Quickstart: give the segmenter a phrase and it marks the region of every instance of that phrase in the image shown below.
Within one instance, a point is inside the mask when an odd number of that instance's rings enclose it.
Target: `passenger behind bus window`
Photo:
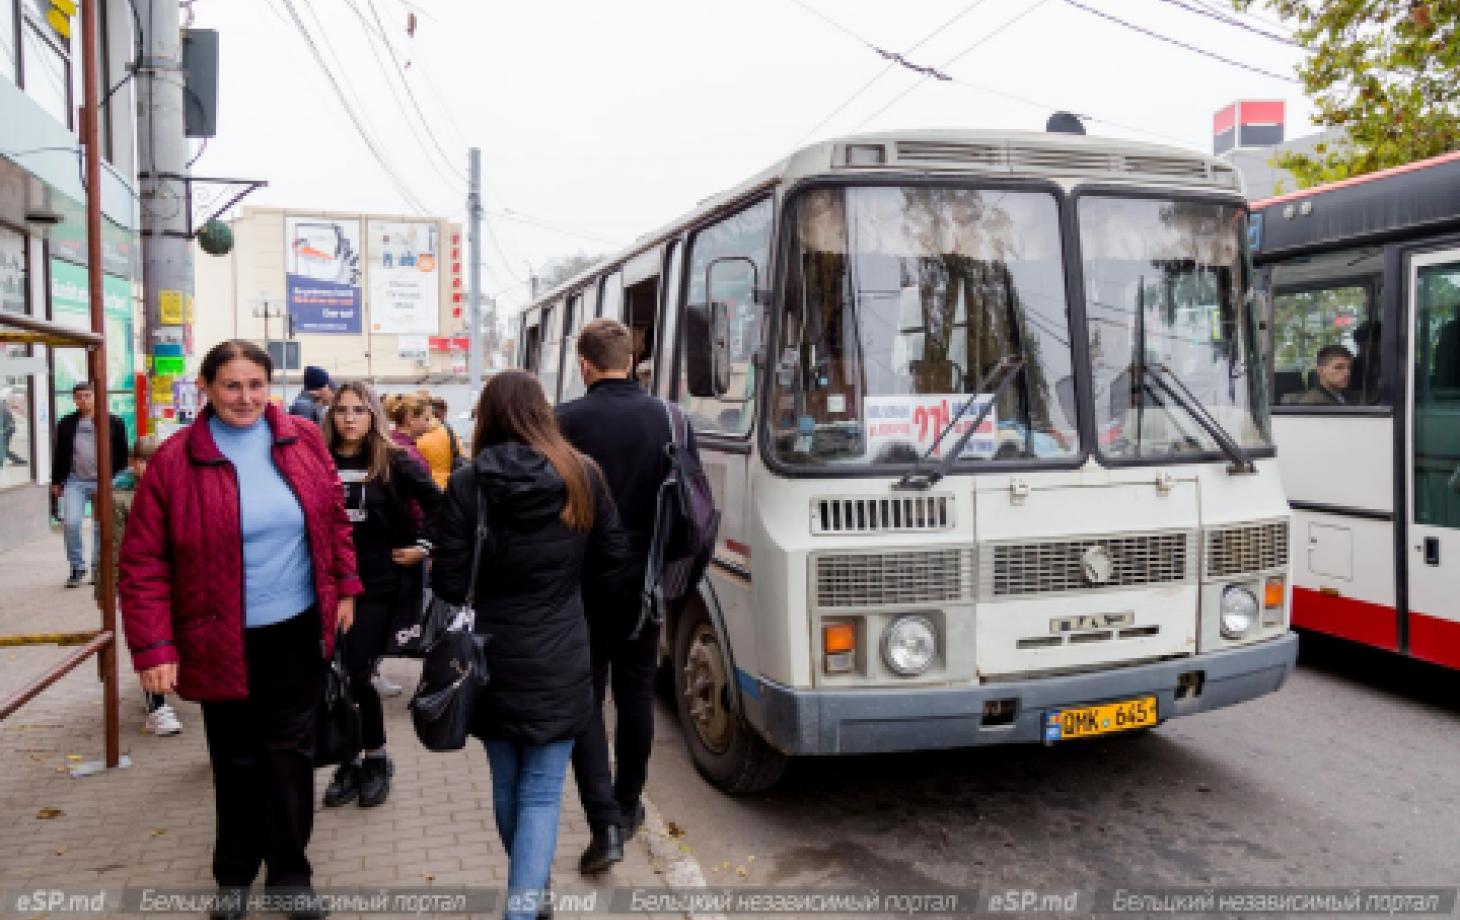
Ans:
[[[1380,340],[1381,332],[1380,323],[1376,320],[1359,323],[1354,332],[1354,341],[1357,351],[1352,363],[1349,386],[1345,395],[1349,403],[1367,405],[1388,401],[1381,398],[1379,387],[1381,363]]]
[[[1304,394],[1297,404],[1309,406],[1340,405],[1349,404],[1343,393],[1348,387],[1354,361],[1352,353],[1343,345],[1328,345],[1319,350],[1316,357],[1317,364],[1315,385]]]

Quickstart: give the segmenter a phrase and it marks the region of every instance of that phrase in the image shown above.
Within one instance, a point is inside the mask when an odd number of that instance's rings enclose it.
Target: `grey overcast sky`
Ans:
[[[1165,143],[1208,152],[1214,110],[1238,98],[1286,100],[1289,138],[1309,132],[1311,108],[1298,86],[1164,43],[1080,8],[1094,9],[1240,63],[1292,78],[1299,49],[1195,13],[1203,8],[1230,11],[1227,0],[1070,0],[422,0],[195,0],[196,26],[219,29],[221,50],[219,131],[193,169],[199,175],[266,179],[270,186],[248,198],[249,204],[390,213],[421,212],[460,220],[464,214],[466,147],[482,147],[487,215],[493,239],[484,240],[484,290],[508,313],[524,302],[528,267],[565,254],[611,252],[804,144],[840,134],[908,127],[1039,128],[1059,108],[1094,117],[1090,133]],[[887,63],[868,44],[944,70],[954,82],[935,81]],[[390,173],[363,140],[300,29],[302,23]],[[1285,33],[1268,12],[1239,18],[1260,30]]]

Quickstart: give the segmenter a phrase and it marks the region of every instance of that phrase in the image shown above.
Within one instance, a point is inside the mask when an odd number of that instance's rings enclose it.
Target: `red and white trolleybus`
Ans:
[[[1274,433],[1286,493],[1294,513],[1292,533],[1292,624],[1460,669],[1460,151],[1365,176],[1255,202],[1249,231],[1260,283],[1268,290],[1266,323]]]

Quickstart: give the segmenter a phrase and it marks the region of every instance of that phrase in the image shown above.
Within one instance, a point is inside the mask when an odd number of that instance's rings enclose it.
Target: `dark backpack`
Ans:
[[[664,621],[666,606],[681,601],[697,587],[714,552],[721,515],[714,505],[713,494],[697,456],[688,444],[688,423],[678,405],[662,400],[670,424],[671,440],[665,449],[669,464],[669,470],[658,491],[653,530],[642,589],[640,617],[631,637],[636,639],[645,624],[661,625]]]

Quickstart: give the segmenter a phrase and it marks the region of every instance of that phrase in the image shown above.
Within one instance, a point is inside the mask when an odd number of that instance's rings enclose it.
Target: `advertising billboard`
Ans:
[[[320,334],[358,334],[362,331],[361,258],[360,220],[288,215],[285,219],[285,244],[286,302],[297,333]]]
[[[418,335],[436,335],[439,331],[439,227],[433,223],[410,223],[370,220],[368,224],[368,246],[371,333]]]

